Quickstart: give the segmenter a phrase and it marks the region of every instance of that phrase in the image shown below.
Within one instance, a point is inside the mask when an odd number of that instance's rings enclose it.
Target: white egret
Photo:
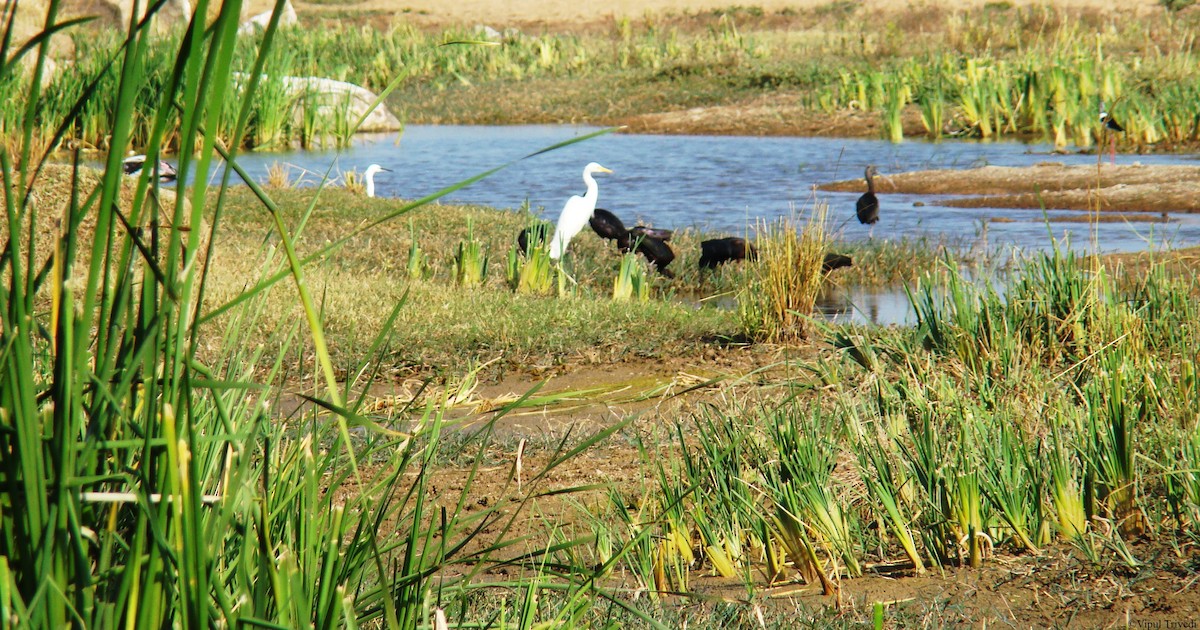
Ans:
[[[367,197],[375,197],[375,192],[374,175],[380,171],[391,172],[391,169],[384,168],[378,164],[370,164],[367,168],[364,173],[365,188]]]
[[[147,156],[143,155],[135,155],[123,159],[122,166],[124,173],[129,176],[135,177],[139,176],[147,161]],[[176,169],[170,164],[162,160],[158,160],[156,174],[161,182],[175,181],[177,176]]]
[[[596,173],[612,173],[612,171],[592,161],[583,169],[583,178],[587,188],[584,196],[572,196],[566,203],[559,217],[551,242],[549,255],[551,259],[557,260],[564,254],[571,239],[588,224],[595,211],[598,195],[598,186],[591,174]]]

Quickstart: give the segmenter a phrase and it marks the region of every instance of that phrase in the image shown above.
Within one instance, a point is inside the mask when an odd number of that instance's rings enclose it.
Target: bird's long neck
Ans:
[[[583,176],[586,186],[586,192],[583,198],[591,203],[593,209],[598,198],[598,187],[597,183],[592,176],[590,172],[585,172]]]
[[[865,175],[868,190],[871,194],[875,194],[875,189],[873,181],[873,177],[871,172],[867,171]]]
[[[375,187],[373,179],[375,173],[372,173],[367,176],[365,180],[366,194],[367,197],[372,198],[375,196]]]

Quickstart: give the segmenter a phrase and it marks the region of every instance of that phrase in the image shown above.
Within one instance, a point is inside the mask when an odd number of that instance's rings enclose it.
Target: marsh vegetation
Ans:
[[[1196,277],[1189,253],[1133,265],[1058,249],[1020,262],[1002,287],[966,280],[956,253],[906,243],[850,252],[867,279],[907,280],[918,325],[888,328],[827,325],[806,314],[825,275],[820,267],[830,242],[820,201],[759,233],[760,259],[700,274],[695,233],[676,234],[678,278],[670,284],[598,239],[580,239],[565,261],[571,279],[526,260],[551,286],[526,293],[510,252],[530,213],[437,204],[455,186],[419,200],[365,199],[348,190],[195,184],[169,191],[149,175],[126,179],[114,150],[99,172],[80,165],[81,149],[55,165],[57,141],[101,132],[108,147],[180,148],[178,171],[204,172],[251,142],[267,83],[230,81],[239,64],[296,54],[285,41],[238,41],[236,11],[224,6],[165,40],[136,25],[117,49],[96,49],[113,82],[80,80],[72,90],[17,71],[18,43],[5,42],[0,80],[19,86],[26,105],[4,122],[4,215],[0,237],[0,627],[436,627],[442,618],[459,627],[691,626],[997,622],[1034,625],[1067,621],[1067,601],[1085,622],[1110,623],[1130,610],[1151,620],[1196,610],[1194,548],[1200,535],[1200,397]],[[568,371],[581,363],[610,364],[635,356],[676,368],[711,367],[663,385],[633,379],[617,388],[536,389],[480,406],[472,396],[490,361]],[[703,32],[620,23],[612,62],[650,69],[656,59],[691,59],[699,71],[678,74],[713,86],[712,60],[755,53],[734,12]],[[491,70],[493,47],[438,46],[414,36],[413,55],[437,61],[405,70],[412,76],[487,77],[519,67],[583,68],[587,52],[544,38],[503,54],[538,54]],[[856,590],[874,576],[900,583],[949,575],[988,580],[1029,606],[910,601],[900,590]],[[611,402],[614,389],[640,410],[562,432],[506,424],[512,417]],[[410,373],[424,378],[418,396],[381,398],[371,388]],[[737,294],[738,310],[695,307],[676,296]],[[1004,585],[1052,564],[1061,578],[1026,589]],[[613,299],[622,276],[637,299]],[[1050,40],[1080,44],[1062,24]],[[431,88],[400,84],[407,100]]]

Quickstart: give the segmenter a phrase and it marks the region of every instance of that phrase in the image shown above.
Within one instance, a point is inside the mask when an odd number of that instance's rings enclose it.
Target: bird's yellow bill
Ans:
[[[598,172],[613,174],[613,171],[607,168],[601,166],[595,170]]]

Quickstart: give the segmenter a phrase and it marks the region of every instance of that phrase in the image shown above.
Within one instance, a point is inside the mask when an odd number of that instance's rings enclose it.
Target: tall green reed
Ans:
[[[458,285],[464,287],[476,287],[482,284],[486,277],[488,258],[481,242],[474,238],[473,225],[472,219],[468,218],[467,237],[459,243],[454,259],[455,279]]]
[[[650,296],[649,290],[650,286],[645,267],[635,252],[627,252],[622,257],[620,267],[614,281],[612,296],[614,301],[626,301],[635,300],[641,302],[648,301]]]
[[[563,278],[563,272],[553,264],[549,256],[548,242],[551,235],[551,229],[548,224],[538,221],[531,221],[528,227],[528,238],[526,251],[522,252],[517,243],[510,247],[507,255],[506,276],[509,287],[517,293],[535,295],[548,295],[555,290],[555,277],[561,282]]]
[[[134,184],[122,174],[120,150],[110,152],[99,175],[79,165],[52,167],[37,134],[51,112],[38,109],[48,30],[24,48],[40,59],[29,79],[21,142],[0,149],[4,188],[3,247],[0,251],[0,451],[0,503],[27,508],[0,511],[0,600],[29,627],[214,626],[332,627],[376,622],[394,628],[429,624],[427,601],[459,598],[480,569],[512,547],[503,536],[468,554],[467,544],[490,526],[508,532],[514,519],[495,509],[465,512],[470,481],[447,509],[433,503],[427,474],[437,460],[444,421],[441,406],[402,411],[404,420],[364,416],[365,399],[349,395],[354,384],[368,386],[381,365],[367,361],[340,384],[324,341],[321,316],[305,282],[304,260],[295,253],[293,235],[262,188],[246,180],[273,218],[282,248],[264,267],[265,277],[227,304],[209,305],[204,297],[230,173],[214,191],[201,176],[188,189],[162,190],[147,168]],[[128,113],[152,86],[148,118],[116,116],[108,130],[113,148],[129,146],[138,132],[152,157],[177,141],[180,174],[207,173],[216,153],[238,170],[237,157],[211,133],[236,102],[232,136],[241,138],[253,114],[253,98],[276,26],[268,26],[244,87],[233,78],[240,4],[199,2],[195,19],[169,39],[155,38],[149,20],[132,22],[119,51],[100,61],[117,79],[111,90],[96,81],[82,89],[69,114],[52,122],[53,137],[65,138],[88,106]],[[284,374],[284,352],[272,361],[246,339],[265,289],[291,278],[305,318],[301,328],[325,393],[304,397],[309,409],[291,420],[273,415],[270,404]],[[148,57],[173,50],[174,60],[162,84],[142,71]],[[18,57],[5,39],[0,79],[14,76]],[[392,212],[382,222],[485,176],[488,172]],[[48,212],[37,200],[57,191],[62,202]],[[379,335],[364,356],[380,357],[387,337]],[[293,330],[267,346],[299,343]],[[535,480],[579,451],[573,450],[533,476]],[[61,4],[51,1],[45,23],[54,24]],[[448,580],[435,577],[451,562],[460,568]],[[603,433],[582,442],[582,449],[607,436]],[[382,329],[390,330],[402,302]]]

